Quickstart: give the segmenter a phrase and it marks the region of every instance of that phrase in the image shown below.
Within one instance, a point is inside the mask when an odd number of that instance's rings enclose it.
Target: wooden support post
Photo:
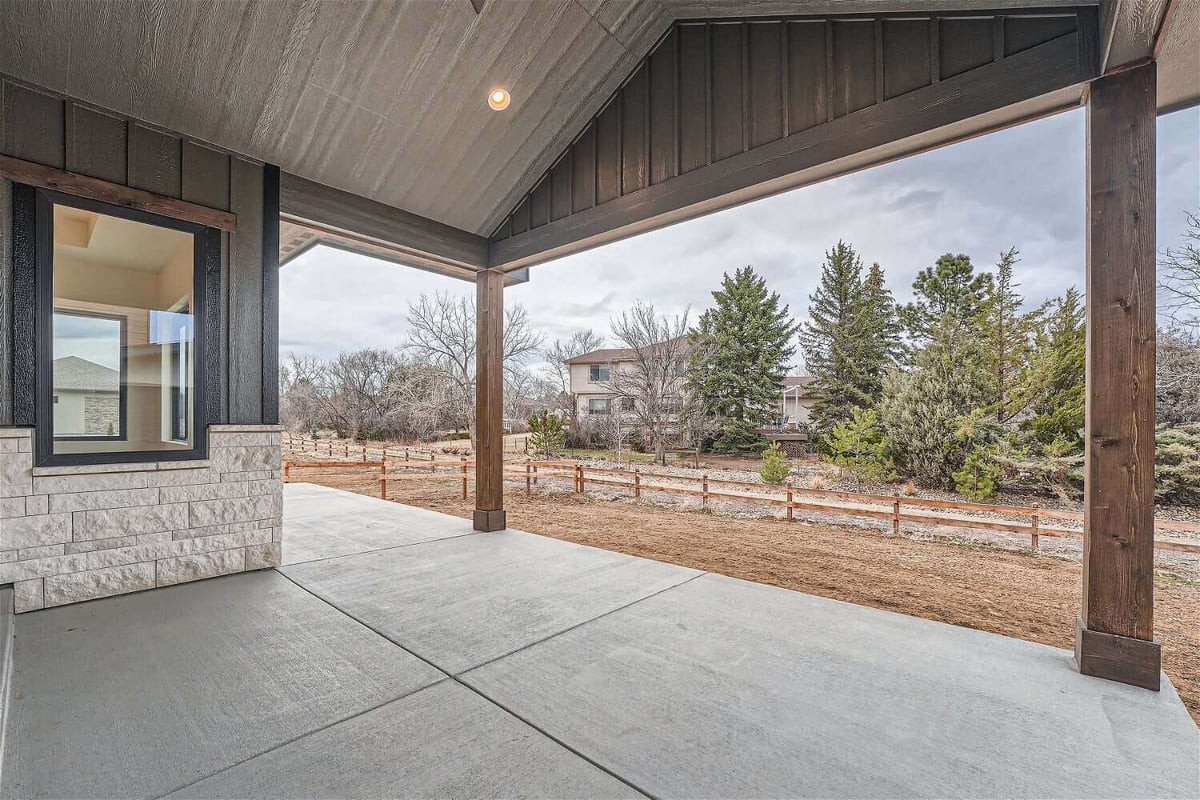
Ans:
[[[1087,223],[1086,296],[1087,318],[1083,575],[1082,612],[1077,622],[1075,657],[1080,672],[1156,690],[1160,687],[1161,652],[1153,636],[1153,573],[1155,418],[1156,273],[1155,203],[1156,63],[1150,63],[1092,81],[1087,110]]]
[[[506,528],[506,517],[503,507],[503,327],[504,323],[503,300],[503,273],[492,270],[482,270],[477,273],[476,318],[477,322],[476,441],[475,465],[476,481],[476,503],[474,515],[474,529],[482,531],[494,531]]]
[[[640,470],[634,470],[634,495],[635,499],[640,499],[641,495],[641,479]]]
[[[381,491],[381,499],[387,500],[387,475],[386,448],[384,451],[384,456],[381,461]]]
[[[900,532],[900,511],[901,499],[900,494],[897,490],[894,494],[892,523],[893,535],[899,536]]]
[[[791,483],[789,480],[786,486],[786,500],[787,504],[786,509],[786,520],[789,522],[793,521],[793,488]]]
[[[1039,522],[1039,516],[1038,514],[1039,504],[1034,502],[1031,513],[1031,548],[1034,553],[1039,552],[1039,536],[1038,532]]]

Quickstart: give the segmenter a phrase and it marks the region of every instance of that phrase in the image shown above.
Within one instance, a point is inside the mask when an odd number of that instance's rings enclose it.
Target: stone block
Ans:
[[[272,568],[278,566],[281,561],[281,544],[277,540],[266,544],[254,545],[245,548],[245,569],[250,570]]]
[[[51,495],[49,499],[49,510],[56,512],[69,512],[89,510],[99,510],[156,505],[160,503],[159,488],[144,488],[101,491],[92,491]]]
[[[30,495],[34,493],[32,468],[33,464],[32,454],[28,452],[0,452],[0,497],[13,497]]]
[[[221,473],[242,472],[253,472],[278,468],[281,464],[281,452],[279,446],[257,447],[234,446],[214,448],[211,454],[211,460],[214,469]]]
[[[44,587],[42,579],[29,580],[16,582],[14,586],[13,605],[15,614],[41,609],[45,607]]]
[[[44,584],[45,605],[49,607],[153,588],[155,584],[155,562],[142,562],[62,575],[46,577]]]
[[[123,536],[110,538],[67,542],[65,546],[65,552],[69,554],[92,552],[98,550],[131,547],[142,543],[142,536]],[[162,534],[150,534],[149,536],[159,536]]]
[[[196,528],[208,526],[274,518],[281,513],[282,494],[232,498],[189,503],[190,511],[190,520],[189,527]]]
[[[76,512],[74,531],[74,540],[110,538],[121,535],[128,536],[180,529],[188,526],[188,503],[179,503],[116,509]]]
[[[166,503],[201,501],[239,497],[247,495],[247,483],[240,482],[195,484],[163,487],[160,491],[161,495],[161,502]]]
[[[33,492],[40,494],[60,494],[118,490],[139,489],[149,486],[148,480],[149,472],[116,472],[95,474],[69,474],[38,476],[33,479]]]
[[[35,495],[26,496],[26,515],[46,514],[50,512],[49,503],[49,499],[47,495]]]
[[[64,555],[66,551],[64,543],[31,548],[20,549],[18,552],[17,560],[22,561],[34,559],[47,558],[57,556]]]
[[[221,476],[221,480],[226,482],[235,481],[248,481],[273,480],[282,481],[282,469],[276,469],[274,470],[260,470],[251,472],[235,473],[226,473]]]
[[[236,549],[190,555],[161,559],[157,562],[158,586],[164,586],[243,571],[246,563],[246,554],[244,549]]]
[[[210,452],[219,448],[236,447],[281,447],[282,439],[281,434],[276,432],[214,432],[209,434]]]
[[[24,516],[26,512],[26,497],[14,497],[0,498],[0,519],[7,519],[17,517]],[[14,441],[12,440],[0,440],[0,442],[5,441]]]
[[[71,540],[71,514],[55,514],[18,517],[6,520],[0,527],[0,549],[15,549],[41,547],[46,545],[61,544]]]

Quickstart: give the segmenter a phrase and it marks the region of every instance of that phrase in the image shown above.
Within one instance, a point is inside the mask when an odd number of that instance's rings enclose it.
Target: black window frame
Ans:
[[[51,308],[51,321],[55,315],[63,315],[94,319],[115,320],[119,325],[120,353],[119,357],[118,398],[119,430],[114,436],[96,435],[62,436],[53,434],[53,408],[50,412],[51,433],[54,441],[127,441],[127,336],[128,320],[126,316],[96,312],[75,310],[60,310],[56,311]],[[51,407],[56,401],[56,397],[53,393],[53,341],[51,341]]]
[[[14,286],[32,289],[31,318],[32,337],[14,342],[14,359],[26,365],[24,374],[32,373],[32,407],[35,432],[34,462],[36,466],[58,466],[200,460],[208,458],[207,428],[210,414],[208,393],[211,387],[220,389],[218,366],[210,356],[210,338],[220,331],[219,297],[208,290],[220,287],[221,251],[221,231],[201,224],[48,189],[15,183],[13,187],[14,245]],[[175,450],[147,450],[81,453],[54,453],[53,418],[53,207],[57,204],[190,233],[194,236],[193,279],[191,305],[193,321],[192,372],[192,413],[189,418],[193,440],[191,448]],[[122,409],[122,428],[128,423]],[[81,437],[64,437],[76,441]]]

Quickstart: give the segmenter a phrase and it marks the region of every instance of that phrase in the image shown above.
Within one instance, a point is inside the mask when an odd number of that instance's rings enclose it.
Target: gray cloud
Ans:
[[[533,268],[531,283],[508,290],[506,300],[525,304],[535,325],[552,339],[589,327],[607,336],[610,318],[639,299],[652,301],[662,313],[677,314],[690,307],[693,320],[706,306],[723,273],[751,263],[799,317],[804,316],[826,251],[841,239],[853,244],[866,263],[880,262],[899,300],[907,300],[914,275],[944,252],[969,253],[978,267],[990,267],[1002,251],[1014,245],[1022,252],[1016,275],[1031,306],[1084,282],[1084,112],[1073,111],[683,223]],[[472,293],[472,286],[463,282],[319,247],[286,266],[281,273],[281,349],[327,355],[360,346],[393,347],[404,341],[407,302],[424,292]],[[1178,241],[1184,229],[1183,210],[1200,208],[1200,108],[1160,118],[1158,142],[1158,241],[1161,248]]]

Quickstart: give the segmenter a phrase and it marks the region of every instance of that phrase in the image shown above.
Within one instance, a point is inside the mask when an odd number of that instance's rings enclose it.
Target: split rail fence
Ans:
[[[637,500],[645,493],[698,497],[705,508],[714,500],[784,508],[785,519],[792,521],[797,510],[892,522],[892,532],[899,535],[901,523],[974,529],[1029,536],[1031,549],[1038,551],[1041,537],[1081,539],[1082,531],[1044,524],[1046,520],[1082,522],[1083,513],[1032,507],[965,502],[796,487],[789,484],[780,486],[708,477],[667,476],[633,470],[587,466],[573,460],[538,460],[528,459],[504,461],[504,477],[510,481],[524,481],[527,494],[543,479],[570,479],[573,492],[583,493],[588,485],[624,488]],[[299,437],[284,433],[285,448],[328,455],[342,460],[310,461],[284,461],[284,482],[301,479],[312,469],[321,472],[321,481],[356,483],[373,479],[379,482],[381,498],[388,499],[388,484],[408,480],[428,480],[431,475],[459,482],[461,499],[468,499],[475,461],[465,456],[451,458],[426,449],[402,447],[381,449]],[[1200,544],[1156,537],[1155,549],[1200,554]],[[1200,533],[1200,524],[1155,519],[1156,532]],[[327,471],[335,469],[379,470],[377,476],[358,473],[330,475]],[[950,514],[946,511],[1001,516],[1001,520]]]

